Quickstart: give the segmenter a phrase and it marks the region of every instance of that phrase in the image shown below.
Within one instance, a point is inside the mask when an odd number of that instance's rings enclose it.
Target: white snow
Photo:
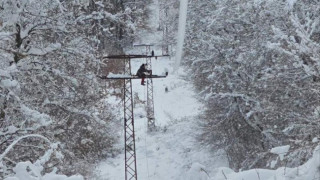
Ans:
[[[0,69],[0,77],[5,77],[9,78],[10,76],[10,75],[7,71]]]
[[[284,145],[286,146],[282,146],[276,147],[271,149],[270,152],[274,154],[278,154],[280,158],[280,160],[283,160],[285,155],[287,154],[290,148],[290,145]]]
[[[223,152],[217,152],[218,156],[214,158],[211,157],[210,149],[207,147],[202,147],[197,143],[195,138],[200,130],[197,127],[197,115],[202,106],[196,99],[191,85],[182,78],[187,75],[180,69],[177,74],[173,75],[172,72],[173,63],[167,57],[152,61],[152,65],[154,74],[161,74],[167,66],[169,73],[168,78],[158,79],[153,79],[154,89],[155,117],[158,131],[149,133],[147,131],[147,121],[145,109],[145,104],[137,104],[134,110],[137,162],[138,179],[150,179],[154,180],[190,178],[194,177],[196,172],[204,177],[208,177],[204,170],[211,172],[214,168],[227,165]],[[124,179],[124,154],[122,153],[118,156],[101,163],[97,171],[100,180],[105,180],[109,179],[113,180]],[[137,93],[140,100],[146,101],[147,96],[146,87],[140,85],[140,80],[133,80],[133,94]],[[132,66],[135,71],[146,60],[132,60]],[[118,146],[123,150],[124,143],[122,140]],[[122,114],[122,103],[117,107]],[[167,86],[168,92],[164,91]],[[120,126],[121,130],[122,131],[124,127]],[[123,136],[123,131],[119,134]],[[201,165],[202,169],[198,170]],[[117,105],[117,102],[112,103]]]
[[[147,127],[147,121],[145,109],[145,103],[135,104],[134,113],[136,144],[136,150],[137,172],[139,180],[285,180],[289,179],[296,180],[312,180],[320,177],[320,146],[314,151],[313,158],[309,160],[306,164],[296,168],[280,168],[276,170],[258,169],[253,169],[241,172],[235,172],[228,167],[226,155],[222,152],[213,152],[209,147],[199,144],[196,137],[202,132],[198,125],[198,114],[203,105],[196,98],[191,84],[186,80],[188,76],[183,69],[178,68],[175,74],[172,74],[175,62],[170,60],[170,58],[161,58],[152,61],[152,69],[154,74],[161,74],[166,67],[169,73],[168,78],[160,79],[153,79],[154,89],[154,95],[155,115],[157,131],[148,132]],[[125,179],[124,158],[124,134],[123,130],[119,130],[119,135],[123,137],[117,146],[123,151],[114,158],[110,158],[100,163],[96,170],[97,180],[114,180]],[[145,31],[141,31],[141,38],[137,40],[137,44],[155,44],[151,47],[155,52],[155,54],[160,54],[161,47],[157,44],[161,38],[160,33],[156,33],[156,29],[158,24],[158,1],[154,0],[149,9],[155,14],[151,15],[150,23],[152,30],[149,32]],[[146,87],[140,85],[140,80],[133,80],[133,94],[137,94],[141,101],[146,101],[147,95]],[[274,168],[278,159],[282,159],[288,152],[291,146],[287,145],[274,148],[269,151],[280,156],[269,165]],[[218,97],[234,96],[241,97],[246,100],[257,102],[257,109],[260,109],[259,102],[241,94],[228,94],[214,94]],[[131,61],[133,73],[137,70],[142,63],[145,63],[145,59],[135,59]],[[136,50],[128,50],[127,54],[145,54],[145,48],[136,48]],[[108,99],[116,106],[118,103],[119,114],[123,113],[122,110],[122,104],[116,99]],[[279,44],[268,43],[268,48],[277,48]],[[119,75],[111,74],[107,77],[125,77],[128,75]],[[180,33],[178,39],[183,40],[183,37]],[[122,128],[123,120],[119,124],[119,128]],[[251,112],[246,115],[250,117],[253,112]],[[182,0],[181,3],[187,3],[187,1]],[[168,89],[167,93],[164,89]]]
[[[11,144],[0,156],[0,167],[2,164],[2,160],[10,150],[12,150],[15,145],[20,141],[23,139],[30,138],[30,137],[34,138],[38,138],[42,139],[46,141],[46,143],[50,145],[50,148],[45,152],[43,156],[39,158],[36,162],[33,163],[29,161],[21,162],[17,163],[15,167],[13,169],[14,174],[9,177],[7,177],[3,180],[83,180],[83,177],[79,175],[75,175],[70,177],[64,176],[66,175],[60,175],[56,174],[56,169],[49,173],[43,173],[44,167],[43,167],[45,163],[49,160],[52,155],[54,154],[57,159],[61,159],[63,157],[61,153],[57,151],[58,147],[58,143],[51,143],[50,140],[43,136],[38,134],[30,134],[18,138],[13,142]]]
[[[179,19],[178,32],[177,43],[176,56],[176,60],[174,72],[177,70],[180,64],[183,53],[183,47],[184,43],[185,31],[187,15],[188,0],[180,0],[180,4]]]
[[[21,105],[21,111],[25,116],[28,119],[26,120],[32,121],[37,123],[38,127],[43,126],[48,126],[52,121],[49,115],[42,113],[39,112],[35,110],[33,110],[28,107],[24,105]]]
[[[41,173],[43,169],[42,165],[41,167],[40,167],[33,164],[29,161],[25,162],[19,162],[13,169],[13,170],[15,174],[14,176],[5,178],[4,180],[84,180],[84,178],[82,176],[78,175],[76,175],[68,177],[64,175],[59,175],[54,171],[50,173],[46,173],[45,175],[43,175]]]
[[[14,126],[9,126],[8,129],[8,131],[6,132],[10,133],[14,133],[19,129]]]
[[[4,87],[9,88],[17,87],[19,85],[18,81],[9,79],[4,79],[6,80],[1,80],[0,83],[0,85]]]
[[[16,133],[19,129],[14,126],[10,126],[6,129],[8,130],[3,132],[0,131],[0,136],[7,135],[8,134],[12,134]]]
[[[189,75],[182,69],[178,69],[173,75],[173,67],[175,62],[166,57],[160,57],[156,60],[152,59],[152,68],[153,74],[161,74],[167,71],[170,74],[165,78],[157,79],[153,79],[154,93],[155,122],[158,130],[153,132],[148,132],[147,127],[147,121],[145,107],[146,104],[137,104],[134,109],[137,165],[138,179],[145,180],[147,179],[154,180],[193,179],[199,176],[198,180],[208,178],[213,169],[222,166],[227,166],[226,158],[223,152],[210,152],[210,148],[199,144],[196,139],[200,131],[197,124],[198,120],[197,116],[203,106],[196,98],[191,84],[185,80]],[[115,158],[110,158],[100,164],[97,170],[97,175],[100,180],[114,180],[125,179],[124,168],[124,143],[122,138],[118,145],[123,152]],[[136,44],[154,44],[151,48],[156,54],[161,54],[161,45],[156,43],[161,42],[160,33],[154,34],[156,30],[158,21],[156,16],[151,16],[153,31],[141,33],[141,37]],[[147,101],[147,91],[146,86],[140,86],[140,80],[133,80],[133,94],[138,94],[139,99],[143,101]],[[132,59],[132,72],[136,72],[142,63],[146,63],[146,59]],[[145,47],[135,47],[135,50],[131,50],[126,54],[146,54]],[[151,12],[158,13],[157,2],[154,2],[151,7]],[[119,122],[121,129],[119,135],[124,136],[122,124],[124,122]],[[121,75],[109,74],[109,77],[124,77],[128,75]],[[118,106],[121,115],[123,106],[121,102]],[[168,92],[164,91],[167,87]],[[112,104],[118,104],[117,101]],[[213,159],[212,155],[216,155]]]
[[[65,72],[62,72],[58,69],[52,69],[52,72],[59,76],[60,76],[65,79],[70,81],[73,85],[78,86],[79,86],[79,83],[77,79],[64,73]]]
[[[270,165],[271,169],[272,167],[273,169],[278,161],[277,162],[278,159],[278,157],[277,160],[275,160],[271,161]]]
[[[209,180],[210,176],[209,175],[206,171],[204,166],[202,164],[198,163],[194,163],[186,174],[185,178],[183,179],[188,180]]]
[[[297,0],[287,0],[287,9],[293,9],[293,7]]]
[[[89,6],[90,1],[88,0],[78,0],[79,3],[84,5]]]
[[[107,77],[110,78],[128,78],[133,77],[131,75],[123,74],[117,74],[109,73]]]
[[[319,139],[316,137],[312,139],[312,142],[315,143],[319,142]]]
[[[59,43],[54,43],[56,44],[51,44],[44,48],[38,48],[32,47],[28,52],[29,54],[36,55],[44,55],[52,52],[57,50],[61,48],[61,44]]]
[[[319,106],[315,108],[314,111],[314,116],[319,118],[320,116],[320,106]]]
[[[304,164],[298,167],[294,168],[282,167],[275,170],[257,169],[253,169],[237,173],[228,168],[218,168],[216,173],[215,173],[210,180],[318,180],[320,177],[320,169],[319,171],[320,163],[320,146],[317,146],[313,153],[313,157]]]

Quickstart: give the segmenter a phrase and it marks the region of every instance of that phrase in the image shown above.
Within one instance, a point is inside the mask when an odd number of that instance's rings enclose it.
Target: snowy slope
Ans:
[[[169,67],[169,76],[165,79],[154,79],[154,89],[155,111],[156,124],[158,131],[150,133],[147,132],[147,120],[144,105],[137,106],[134,110],[135,116],[136,144],[138,179],[145,179],[159,180],[168,179],[181,179],[195,161],[213,168],[226,164],[221,155],[222,160],[212,158],[206,148],[198,148],[195,138],[198,132],[196,123],[197,121],[196,116],[202,106],[196,100],[192,91],[192,87],[185,80],[181,79],[181,75],[170,75],[170,70],[173,62],[167,59],[162,59],[153,63],[153,67],[161,69],[166,65]],[[110,159],[99,167],[100,171],[100,179],[124,179],[124,154],[122,154],[114,159]],[[146,100],[146,87],[140,85],[139,79],[132,82],[134,92],[138,93],[141,100]],[[133,62],[135,68],[140,62]],[[165,92],[164,88],[168,86],[169,92]]]
[[[313,153],[313,157],[304,164],[298,167],[294,168],[288,168],[282,167],[275,170],[257,169],[253,169],[237,173],[233,172],[230,168],[218,168],[215,173],[211,180],[267,180],[320,180],[320,146],[315,148]]]
[[[228,164],[225,155],[221,152],[210,152],[209,147],[201,147],[197,142],[196,136],[201,133],[197,124],[198,120],[197,116],[202,105],[196,100],[192,85],[187,80],[187,75],[181,67],[178,72],[173,74],[174,61],[169,58],[161,58],[152,61],[153,70],[153,74],[162,74],[167,68],[169,72],[169,76],[164,79],[154,79],[154,95],[156,126],[158,130],[154,132],[147,132],[147,119],[144,104],[138,104],[134,109],[135,117],[136,147],[138,180],[143,180],[285,180],[289,179],[300,180],[320,180],[320,147],[316,148],[313,158],[303,165],[296,168],[280,168],[277,170],[254,169],[237,173],[228,168]],[[119,145],[123,151],[120,155],[102,162],[97,168],[97,180],[118,180],[125,179],[124,170],[124,143],[122,140]],[[161,47],[156,45],[160,41],[162,33],[156,31],[158,19],[158,2],[155,0],[150,9],[154,13],[150,20],[151,31],[140,31],[140,39],[137,39],[135,44],[155,44],[153,48],[156,55],[161,54]],[[140,100],[146,101],[147,96],[146,87],[140,85],[140,80],[133,80],[133,90],[138,96]],[[142,59],[132,60],[132,73],[135,73],[141,64],[146,62]],[[145,53],[145,47],[127,50],[128,54],[137,54]],[[169,91],[165,92],[166,86]],[[122,105],[118,108],[122,109]]]
[[[212,168],[226,165],[224,156],[219,156],[219,158],[211,158],[207,148],[203,147],[200,148],[196,141],[195,137],[199,131],[197,128],[197,116],[202,105],[195,99],[191,84],[185,80],[187,76],[181,68],[177,73],[173,74],[174,61],[168,57],[162,57],[152,61],[152,66],[153,74],[162,74],[166,71],[170,72],[166,79],[153,79],[154,89],[154,97],[156,126],[158,130],[154,132],[147,132],[147,119],[144,104],[140,104],[134,108],[135,118],[136,147],[138,179],[144,180],[145,179],[159,180],[170,179],[185,179],[186,172],[189,170],[193,163],[198,162]],[[123,153],[113,159],[109,159],[98,167],[97,173],[98,179],[105,180],[115,180],[124,179],[124,148]],[[155,0],[151,7],[150,7],[154,13],[150,20],[151,31],[141,31],[141,39],[138,39],[135,44],[155,44],[152,48],[155,52],[155,55],[161,55],[161,47],[156,45],[161,39],[161,33],[156,31],[158,19],[158,2]],[[133,94],[137,93],[140,100],[146,101],[147,97],[147,93],[146,86],[140,86],[140,80],[133,80]],[[134,74],[142,63],[146,63],[144,59],[134,59],[132,62],[132,73]],[[145,48],[142,47],[133,49],[127,50],[127,54],[134,54],[145,53]],[[124,146],[123,140],[119,146]],[[166,86],[169,91],[165,92]]]

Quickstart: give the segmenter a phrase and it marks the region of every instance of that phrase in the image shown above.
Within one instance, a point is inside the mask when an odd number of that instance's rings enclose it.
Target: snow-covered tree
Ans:
[[[116,133],[110,122],[115,119],[110,106],[105,99],[105,92],[103,84],[95,77],[106,68],[110,68],[107,63],[100,60],[101,55],[116,51],[122,52],[116,40],[117,32],[112,32],[118,24],[122,24],[124,29],[134,28],[134,25],[124,22],[122,18],[126,15],[122,9],[115,9],[108,2],[82,1],[63,1],[37,0],[33,1],[19,0],[3,0],[0,5],[0,115],[0,152],[3,156],[0,160],[1,168],[0,177],[5,177],[14,172],[13,168],[21,162],[29,161],[33,163],[43,156],[50,146],[41,139],[27,136],[30,134],[37,134],[47,138],[52,142],[58,143],[57,148],[63,155],[63,159],[52,156],[43,165],[43,172],[50,172],[55,168],[68,175],[78,173],[86,175],[90,174],[90,166],[101,158],[105,158],[114,151],[113,146]],[[5,150],[16,140],[25,136],[27,137],[17,143],[4,155]],[[89,10],[93,2],[96,9]],[[124,36],[132,36],[125,31]],[[109,43],[101,44],[102,39]],[[119,65],[111,67],[118,69]],[[127,13],[128,19],[132,16]]]
[[[264,167],[270,159],[269,149],[278,145],[293,144],[293,152],[299,154],[299,161],[303,161],[309,157],[314,145],[309,144],[311,138],[319,132],[318,119],[314,114],[320,102],[316,100],[320,95],[314,90],[319,88],[317,81],[317,63],[319,59],[318,32],[319,3],[314,2],[272,1],[212,1],[200,0],[189,3],[190,7],[186,42],[185,65],[191,68],[190,72],[195,85],[207,106],[205,111],[203,124],[204,132],[202,138],[213,147],[223,149],[227,152],[231,167],[235,169],[245,169],[255,167]],[[300,165],[289,156],[286,160],[288,166]],[[303,147],[308,147],[306,152]]]

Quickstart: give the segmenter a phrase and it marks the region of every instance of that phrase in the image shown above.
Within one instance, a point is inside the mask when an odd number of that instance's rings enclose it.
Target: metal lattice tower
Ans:
[[[151,131],[155,128],[155,124],[154,107],[153,89],[153,82],[152,78],[147,78],[147,108],[146,106],[148,124],[148,130]],[[152,70],[152,64],[151,59],[153,56],[154,51],[151,56],[151,57],[149,56],[146,57],[147,69]],[[150,54],[150,47],[154,45],[148,44],[141,44],[139,45],[134,45],[137,46],[145,46],[146,48],[146,55]]]
[[[155,123],[154,108],[153,88],[153,82],[152,78],[147,78],[147,112],[148,126],[148,130],[152,131],[155,127]],[[146,57],[146,61],[148,65],[148,69],[152,69],[151,58],[152,57],[148,57],[147,59]]]
[[[124,79],[124,118],[125,136],[124,134],[125,142],[125,179],[128,180],[137,180],[137,172],[136,159],[135,142],[134,121],[133,107],[132,88],[132,79]],[[131,64],[130,57],[129,59],[125,59],[125,74],[130,75],[131,75]]]
[[[148,125],[148,130],[151,131],[155,128],[155,124],[154,107],[153,89],[153,82],[152,78],[147,78],[147,107],[146,109],[147,113]],[[147,57],[146,60],[147,65],[147,69],[152,70],[152,66],[151,57]],[[146,45],[146,54],[149,54],[150,52],[150,47],[153,45]]]
[[[125,143],[125,180],[137,180],[137,176],[136,153],[135,141],[134,120],[133,106],[132,89],[132,79],[142,79],[138,77],[131,74],[131,58],[149,58],[151,63],[151,56],[145,55],[117,55],[113,56],[107,56],[101,58],[116,59],[124,59],[125,68],[124,69],[124,76],[114,77],[102,76],[98,76],[102,79],[124,80],[124,96],[123,100],[124,110],[124,127],[125,135],[124,133]],[[148,80],[154,78],[164,78],[168,75],[166,73],[166,76],[162,76],[154,75],[148,77]],[[152,94],[152,101],[153,99],[153,92]]]

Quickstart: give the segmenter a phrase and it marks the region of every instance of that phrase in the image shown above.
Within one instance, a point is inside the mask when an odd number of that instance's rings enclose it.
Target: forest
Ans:
[[[154,32],[148,23],[158,11],[165,11],[165,18],[159,19],[158,31],[166,35],[159,44],[174,57],[178,34],[179,1],[169,0],[69,0],[0,0],[0,179],[15,180],[9,177],[19,178],[18,172],[22,171],[36,179],[48,174],[99,179],[94,173],[95,165],[103,160],[111,159],[121,154],[122,149],[117,146],[121,139],[117,123],[119,109],[110,103],[108,99],[122,97],[121,82],[102,80],[97,76],[111,71],[117,73],[123,72],[123,64],[115,61],[106,61],[100,57],[110,54],[116,55],[125,54],[144,31]],[[185,79],[193,87],[196,98],[204,107],[194,119],[197,129],[194,146],[208,147],[213,159],[216,152],[224,152],[230,169],[236,172],[258,168],[275,169],[282,167],[294,168],[303,165],[312,157],[320,135],[320,0],[301,1],[297,0],[189,0],[181,66],[188,75]],[[276,155],[269,150],[284,145],[290,145],[289,153],[275,162]],[[154,2],[158,3],[157,9],[150,8]]]

